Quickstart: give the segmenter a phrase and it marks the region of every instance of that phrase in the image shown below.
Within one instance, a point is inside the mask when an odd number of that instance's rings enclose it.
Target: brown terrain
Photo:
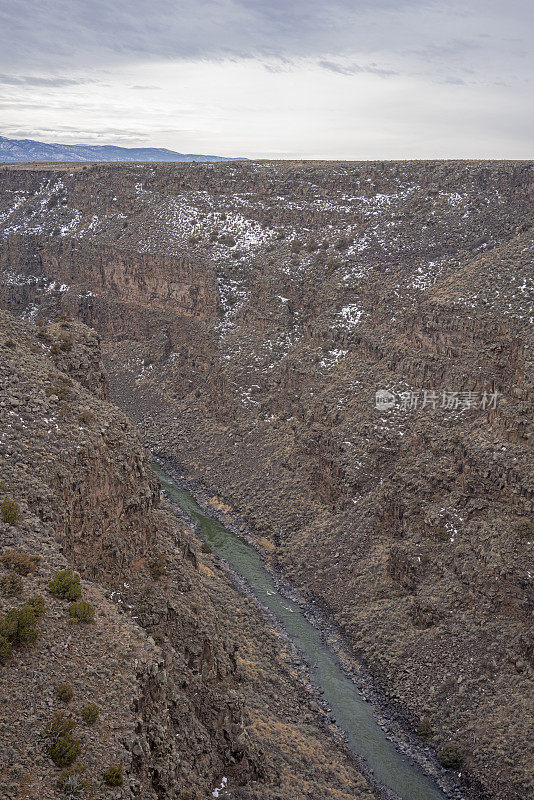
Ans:
[[[253,534],[270,565],[321,606],[328,619],[345,633],[356,663],[363,662],[393,706],[437,750],[452,742],[461,754],[463,777],[484,797],[494,800],[526,800],[534,795],[533,641],[532,328],[534,168],[529,162],[239,163],[210,165],[109,165],[0,170],[0,303],[32,325],[66,316],[94,327],[101,335],[112,400],[133,420],[146,446],[173,462],[185,476],[225,502]],[[127,495],[94,533],[81,518],[86,503],[98,515],[105,513],[89,481],[87,494],[69,499],[73,512],[62,518],[68,495],[61,487],[53,524],[65,559],[87,579],[121,590],[120,577],[154,549],[144,514],[151,498],[129,488],[136,501],[131,509]],[[249,792],[251,775],[269,785],[268,766],[261,767],[261,740],[251,736],[251,750],[235,758]],[[221,577],[212,586],[185,556],[179,568],[194,573],[214,626],[224,610],[212,608]],[[215,739],[204,768],[212,779],[226,761]],[[103,386],[93,365],[78,364],[71,378]],[[127,551],[115,527],[124,514],[131,525]],[[394,407],[376,409],[376,390],[392,392]],[[66,356],[58,345],[56,369],[64,370]],[[160,533],[164,553],[174,552],[167,534]],[[146,779],[147,764],[138,766],[140,784]],[[123,479],[137,468],[127,459]],[[211,737],[214,729],[203,719],[204,736]],[[324,787],[335,785],[319,768]]]
[[[0,311],[1,499],[17,503],[18,517],[0,521],[2,556],[0,562],[0,631],[5,632],[5,620],[11,609],[24,610],[40,596],[44,601],[44,613],[33,615],[6,653],[6,638],[0,638],[0,792],[1,800],[88,797],[204,799],[227,778],[225,797],[283,800],[295,797],[372,800],[373,792],[332,736],[327,734],[299,671],[292,668],[292,656],[285,639],[267,630],[258,609],[238,592],[198,541],[159,498],[159,486],[132,423],[106,399],[107,391],[95,332],[75,322],[52,323],[38,329]],[[76,569],[81,576],[82,601],[95,608],[94,622],[76,622],[68,600],[52,595],[48,585],[59,570]],[[74,765],[55,766],[50,756],[53,739],[44,735],[48,724],[59,712],[78,723],[70,735],[81,747]],[[102,775],[111,766],[123,767],[123,787],[109,788]],[[94,702],[100,712],[95,724],[85,724],[81,711]],[[61,696],[58,687],[67,685],[72,696]],[[25,629],[38,630],[38,636],[26,636]]]

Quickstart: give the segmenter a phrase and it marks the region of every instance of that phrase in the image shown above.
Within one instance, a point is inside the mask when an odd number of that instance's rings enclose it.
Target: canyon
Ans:
[[[277,650],[259,612],[247,606],[234,587],[195,548],[193,535],[158,509],[157,489],[139,442],[197,487],[214,512],[224,510],[253,541],[273,574],[283,575],[343,635],[354,667],[363,666],[404,725],[438,755],[453,747],[465,790],[474,798],[525,800],[534,792],[532,716],[533,641],[532,330],[534,168],[530,162],[230,162],[211,164],[0,166],[0,306],[21,320],[7,320],[5,338],[39,348],[31,358],[54,359],[34,380],[46,383],[45,369],[54,369],[81,387],[125,428],[114,435],[105,458],[121,464],[120,481],[87,475],[83,489],[57,479],[51,489],[56,500],[47,541],[61,543],[50,564],[68,563],[86,579],[117,591],[118,581],[130,584],[133,608],[144,590],[131,577],[159,547],[195,588],[163,625],[152,626],[183,659],[185,620],[195,602],[212,652],[219,652],[218,625],[240,640],[243,621],[230,611],[237,602],[267,651]],[[372,791],[336,742],[318,727],[303,733],[296,685],[280,663],[267,698],[244,688],[241,703],[252,703],[260,722],[243,747],[232,744],[247,728],[237,713],[230,716],[223,745],[218,727],[204,715],[196,735],[212,745],[199,762],[187,751],[179,756],[199,778],[189,791],[210,790],[231,754],[236,797],[305,797],[303,784],[314,773],[310,796],[365,797]],[[286,729],[278,742],[283,787],[275,790],[268,736],[290,722],[305,736],[312,736],[318,756],[293,753]],[[225,641],[215,681],[220,713],[230,707],[237,666]],[[78,361],[60,344],[81,329],[89,343]],[[255,692],[266,661],[242,668]],[[164,753],[160,793],[170,798],[169,754]],[[148,786],[149,756],[137,766],[139,786]],[[196,661],[191,686],[212,674]],[[165,534],[149,520],[163,513]],[[290,710],[279,706],[281,693],[288,692]],[[110,410],[109,398],[132,422]],[[340,767],[323,767],[330,755]]]

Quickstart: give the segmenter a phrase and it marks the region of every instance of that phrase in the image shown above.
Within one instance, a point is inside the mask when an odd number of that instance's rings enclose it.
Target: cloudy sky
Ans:
[[[0,0],[0,135],[72,143],[108,143],[129,146],[162,146],[184,152],[283,158],[405,158],[460,157],[532,158],[534,154],[533,54],[534,0],[171,0]]]

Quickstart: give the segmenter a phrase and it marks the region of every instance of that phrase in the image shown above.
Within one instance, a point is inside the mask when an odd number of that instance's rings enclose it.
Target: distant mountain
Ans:
[[[0,163],[39,162],[104,162],[125,161],[129,162],[146,161],[183,162],[199,161],[203,162],[226,161],[231,159],[225,157],[209,155],[185,154],[162,148],[126,148],[109,145],[70,145],[54,143],[44,143],[27,139],[19,140],[5,138],[0,136]]]

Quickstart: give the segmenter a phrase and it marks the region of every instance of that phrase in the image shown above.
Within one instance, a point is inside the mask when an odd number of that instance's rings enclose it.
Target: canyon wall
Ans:
[[[101,331],[113,398],[135,420],[146,443],[231,506],[271,559],[346,632],[356,663],[363,660],[411,726],[425,731],[437,752],[450,742],[463,754],[462,774],[481,795],[496,800],[521,800],[533,792],[528,704],[534,671],[532,632],[532,409],[533,167],[527,162],[252,163],[214,165],[100,166],[84,169],[0,170],[0,303],[37,322],[63,314],[87,322]],[[375,401],[379,389],[388,393],[382,408]]]

